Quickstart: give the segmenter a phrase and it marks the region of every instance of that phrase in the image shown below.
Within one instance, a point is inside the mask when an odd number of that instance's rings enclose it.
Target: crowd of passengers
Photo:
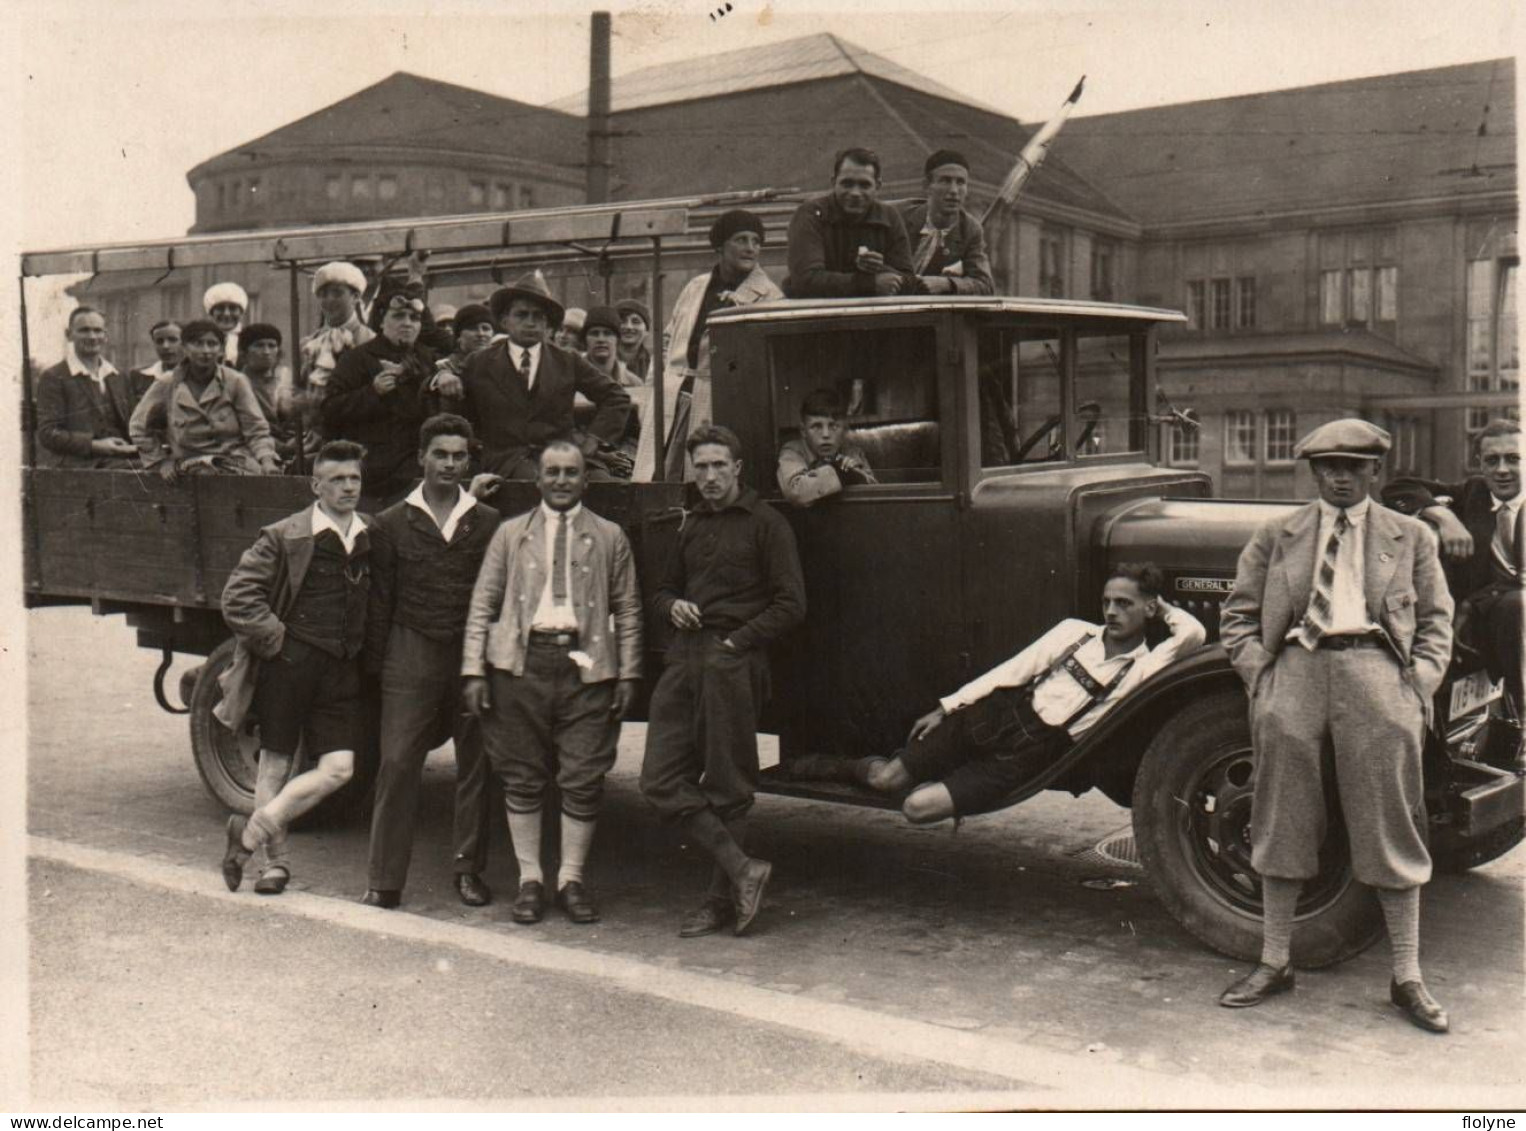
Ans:
[[[417,479],[416,442],[421,421],[439,412],[458,413],[473,424],[480,446],[477,467],[487,490],[495,479],[533,479],[535,455],[554,439],[574,442],[584,454],[591,479],[693,479],[684,440],[712,417],[707,321],[716,310],[782,299],[902,294],[992,294],[994,286],[980,222],[965,209],[970,163],[952,149],[932,153],[924,164],[925,197],[893,206],[880,201],[881,161],[870,149],[848,148],[834,160],[831,191],[801,203],[788,227],[787,276],[779,286],[758,261],[767,235],[761,218],[740,208],[720,215],[708,233],[717,262],[684,285],[660,334],[646,305],[633,298],[587,310],[563,307],[538,271],[462,307],[430,306],[423,277],[369,279],[354,263],[329,262],[312,279],[322,323],[294,346],[293,368],[282,362],[288,346],[276,325],[245,322],[249,296],[235,282],[216,283],[202,297],[206,318],[155,324],[149,331],[158,360],[124,375],[106,358],[106,319],[93,307],[79,306],[68,316],[66,357],[40,374],[35,384],[36,463],[43,467],[147,469],[169,480],[189,474],[273,474],[302,469],[325,440],[351,440],[364,445],[367,498],[386,504],[404,496]],[[852,483],[874,482],[866,456],[844,437],[848,405],[828,389],[809,397],[799,436],[780,453],[779,487],[792,502],[805,506]],[[649,422],[654,348],[664,349],[665,468],[656,467],[657,437]]]

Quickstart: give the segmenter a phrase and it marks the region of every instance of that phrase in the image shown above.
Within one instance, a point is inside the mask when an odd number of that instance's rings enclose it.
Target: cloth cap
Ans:
[[[226,335],[222,329],[209,319],[196,319],[183,324],[182,332],[183,342],[188,343],[199,339],[208,334],[213,334],[221,341],[226,341]]]
[[[477,303],[470,303],[459,308],[454,315],[454,325],[459,329],[478,326],[483,323],[493,323],[493,317],[487,306]]]
[[[454,321],[458,314],[458,310],[455,306],[448,304],[442,304],[432,308],[432,311],[436,324]]]
[[[719,249],[735,234],[746,231],[754,232],[761,242],[767,240],[763,220],[754,213],[741,209],[734,209],[724,213],[714,222],[709,231],[709,240],[713,248]]]
[[[616,309],[622,318],[627,314],[632,313],[638,314],[649,329],[652,324],[652,318],[649,308],[641,302],[633,298],[625,298],[616,303]]]
[[[587,314],[583,329],[584,334],[596,327],[604,328],[618,334],[620,327],[620,314],[617,309],[606,306],[598,306],[590,309]]]
[[[208,288],[203,297],[204,310],[209,313],[215,306],[230,303],[236,305],[241,309],[247,309],[249,304],[248,295],[240,285],[230,282],[220,282]]]
[[[924,164],[924,176],[930,176],[936,168],[946,165],[955,165],[963,167],[968,173],[970,166],[964,155],[953,149],[941,149],[929,155]]]
[[[242,328],[238,335],[238,344],[240,352],[247,351],[250,346],[256,342],[264,340],[274,340],[279,346],[283,339],[280,331],[276,326],[266,323],[255,323]]]
[[[488,301],[495,328],[499,328],[514,298],[527,298],[545,307],[552,329],[559,327],[565,313],[565,308],[551,293],[543,274],[538,270],[522,276],[513,283],[494,292]]]
[[[575,332],[580,331],[584,328],[587,316],[587,310],[575,307],[566,309],[561,328]]]
[[[1352,458],[1382,459],[1391,447],[1390,433],[1366,421],[1355,418],[1345,418],[1328,422],[1316,428],[1297,442],[1293,453],[1295,458],[1312,459],[1325,456],[1338,456]]]
[[[364,293],[367,283],[364,273],[353,264],[343,261],[333,261],[319,268],[313,279],[312,290],[315,296],[325,285],[336,284],[347,287],[358,295]]]

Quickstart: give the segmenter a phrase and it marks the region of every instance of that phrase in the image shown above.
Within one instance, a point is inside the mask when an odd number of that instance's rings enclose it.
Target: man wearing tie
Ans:
[[[1375,889],[1388,928],[1394,960],[1390,999],[1418,1027],[1443,1033],[1449,1020],[1423,984],[1419,964],[1419,890],[1432,874],[1424,833],[1421,740],[1432,697],[1442,681],[1450,653],[1452,607],[1432,537],[1422,523],[1371,504],[1368,493],[1391,443],[1387,433],[1359,419],[1342,419],[1322,425],[1299,442],[1294,454],[1310,460],[1321,497],[1291,514],[1262,525],[1240,556],[1235,586],[1221,613],[1221,638],[1248,689],[1256,771],[1252,819],[1252,862],[1263,884],[1264,932],[1261,962],[1220,996],[1220,1005],[1241,1009],[1293,988],[1292,926],[1303,881],[1315,876],[1326,823],[1325,779],[1337,784],[1356,879]]]
[[[1504,678],[1513,716],[1518,726],[1526,707],[1526,694],[1523,690],[1522,587],[1523,547],[1520,423],[1503,418],[1489,423],[1477,438],[1478,462],[1483,472],[1452,485],[1418,478],[1397,478],[1384,487],[1382,497],[1386,505],[1427,522],[1437,530],[1451,593],[1458,600],[1457,641],[1481,652],[1492,678]],[[1506,752],[1512,768],[1522,768],[1523,747],[1515,742]]]

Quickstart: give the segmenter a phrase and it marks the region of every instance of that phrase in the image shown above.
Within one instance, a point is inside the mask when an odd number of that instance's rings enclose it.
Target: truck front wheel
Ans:
[[[1237,689],[1213,694],[1187,705],[1160,730],[1146,751],[1135,781],[1132,804],[1135,839],[1153,889],[1168,911],[1194,936],[1219,952],[1247,961],[1259,958],[1262,928],[1261,882],[1251,866],[1250,819],[1254,774],[1246,699]],[[1366,949],[1383,933],[1377,900],[1351,874],[1348,846],[1337,799],[1331,796],[1327,836],[1320,852],[1320,873],[1304,884],[1295,921],[1292,961],[1300,967],[1313,968],[1337,963]]]
[[[194,760],[200,776],[209,793],[228,810],[246,815],[252,813],[260,744],[258,723],[247,720],[236,735],[215,718],[213,710],[223,697],[218,679],[232,662],[234,643],[230,638],[213,651],[199,670],[189,700],[189,719]],[[369,733],[356,754],[354,774],[350,782],[300,819],[299,824],[344,818],[365,810],[378,763],[375,735]],[[307,767],[299,750],[296,768],[299,772]]]

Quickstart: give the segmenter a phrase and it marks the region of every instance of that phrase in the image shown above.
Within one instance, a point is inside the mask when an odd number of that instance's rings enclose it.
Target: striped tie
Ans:
[[[1310,651],[1317,649],[1320,639],[1329,631],[1337,566],[1343,537],[1352,526],[1343,508],[1338,513],[1332,531],[1326,544],[1315,587],[1298,634],[1299,642]]]

